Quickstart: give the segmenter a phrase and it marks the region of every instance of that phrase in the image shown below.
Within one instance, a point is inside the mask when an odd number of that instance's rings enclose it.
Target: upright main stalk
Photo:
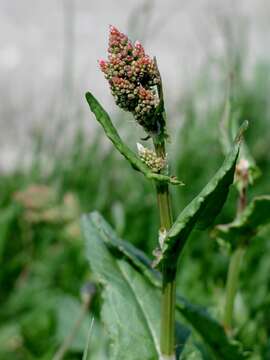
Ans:
[[[160,344],[160,348],[162,356],[162,360],[175,360],[175,309],[176,287],[176,270],[169,269],[165,266],[163,266],[162,273],[163,277],[161,307],[161,323]],[[171,202],[168,184],[166,183],[159,183],[156,185],[157,195],[157,199],[160,221],[160,234],[162,234],[170,229],[173,221],[172,216]],[[165,141],[154,143],[157,155],[165,158],[166,154],[165,149]]]

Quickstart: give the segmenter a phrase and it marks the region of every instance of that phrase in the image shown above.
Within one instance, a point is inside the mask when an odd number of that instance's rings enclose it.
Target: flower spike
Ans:
[[[159,97],[155,87],[160,85],[161,81],[158,69],[155,61],[149,56],[145,54],[145,51],[141,43],[137,40],[133,45],[126,35],[122,33],[115,27],[111,25],[109,28],[108,62],[103,59],[99,60],[99,66],[109,83],[111,91],[117,105],[124,110],[132,113],[136,121],[150,134],[157,133],[160,129],[160,125],[155,119],[156,110],[159,103]]]

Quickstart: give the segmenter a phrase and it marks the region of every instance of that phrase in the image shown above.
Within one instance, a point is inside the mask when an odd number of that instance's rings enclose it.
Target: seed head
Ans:
[[[161,83],[160,77],[155,61],[146,54],[142,44],[138,41],[132,44],[128,37],[113,26],[109,27],[109,35],[108,60],[99,59],[99,65],[101,70],[104,74],[109,83],[112,94],[114,97],[117,105],[124,110],[132,113],[139,124],[142,125],[147,132],[156,132],[159,126],[153,122],[153,117],[159,101],[155,86]]]

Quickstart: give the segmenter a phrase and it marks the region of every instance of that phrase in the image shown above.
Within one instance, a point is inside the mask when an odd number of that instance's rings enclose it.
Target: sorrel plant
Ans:
[[[153,259],[149,260],[140,250],[119,239],[111,227],[96,212],[83,217],[83,227],[87,243],[87,252],[91,267],[103,286],[103,301],[102,316],[112,344],[111,359],[176,359],[180,350],[179,342],[185,340],[178,340],[180,326],[176,320],[176,313],[180,312],[201,336],[217,358],[228,359],[240,359],[244,356],[236,343],[232,343],[226,336],[222,326],[206,313],[188,303],[185,299],[176,295],[176,278],[179,258],[194,227],[204,230],[210,226],[223,207],[233,180],[242,134],[247,126],[246,122],[241,127],[232,144],[223,164],[211,180],[174,220],[171,203],[170,186],[180,186],[184,184],[171,174],[166,148],[169,136],[166,126],[166,116],[161,76],[155,59],[146,54],[142,45],[137,40],[134,44],[122,33],[111,25],[109,37],[108,60],[99,60],[99,65],[107,80],[116,104],[122,109],[131,113],[138,124],[142,126],[146,134],[142,141],[152,141],[152,145],[145,146],[139,143],[137,154],[121,139],[109,116],[100,104],[90,92],[85,95],[91,110],[116,149],[122,154],[135,170],[143,174],[146,179],[153,182],[156,192],[160,223],[160,227],[157,231],[157,243]]]

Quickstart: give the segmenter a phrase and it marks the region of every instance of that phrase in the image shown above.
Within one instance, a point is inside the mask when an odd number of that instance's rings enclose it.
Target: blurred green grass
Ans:
[[[76,320],[81,305],[80,290],[87,281],[94,281],[84,255],[84,243],[79,230],[79,218],[82,213],[97,210],[116,228],[119,235],[144,250],[151,255],[157,240],[158,219],[153,185],[131,169],[110,144],[105,146],[105,136],[99,129],[90,142],[87,134],[79,129],[68,147],[57,151],[46,144],[46,138],[42,135],[33,138],[34,159],[28,168],[16,168],[12,173],[0,175],[0,254],[1,264],[0,281],[1,285],[0,300],[0,359],[51,359],[72,327],[72,319]],[[168,151],[172,166],[172,172],[185,182],[186,186],[173,190],[174,213],[178,213],[200,190],[216,171],[223,158],[219,138],[219,123],[223,105],[222,100],[210,106],[202,114],[196,105],[197,95],[196,90],[175,106],[183,120],[180,130],[174,131]],[[270,228],[254,239],[246,256],[241,277],[241,288],[237,300],[237,337],[253,354],[251,359],[270,359],[270,279]],[[222,314],[223,291],[228,263],[228,257],[208,235],[194,232],[185,252],[179,271],[178,285],[181,293],[194,302],[208,306],[216,317],[220,318]],[[270,84],[268,64],[259,64],[251,80],[239,82],[236,88],[236,105],[242,119],[248,119],[251,123],[246,139],[252,153],[263,174],[251,190],[249,196],[269,193],[270,154],[269,149],[270,130],[268,97]],[[78,333],[65,359],[80,359],[87,340],[87,329],[93,315],[95,320],[89,347],[89,359],[105,359],[106,342],[99,320],[99,300],[97,296],[91,305],[91,311],[83,326],[85,330]],[[233,218],[237,193],[233,188],[218,222],[228,222]],[[121,125],[134,143],[139,139],[132,139],[133,125],[128,124],[129,129]]]

